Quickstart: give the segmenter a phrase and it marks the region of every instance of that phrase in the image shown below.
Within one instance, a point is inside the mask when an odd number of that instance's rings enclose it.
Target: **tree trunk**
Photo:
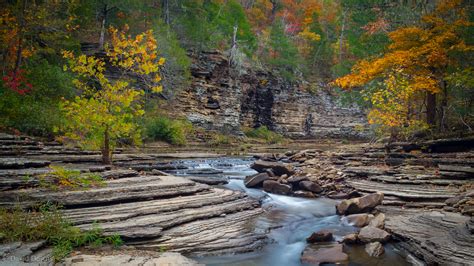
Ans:
[[[103,50],[104,49],[105,35],[105,25],[106,21],[105,17],[102,19],[101,28],[99,40],[99,50]]]
[[[343,63],[342,62],[343,52],[343,44],[345,29],[346,16],[347,10],[343,10],[342,18],[341,35],[340,33],[339,44],[339,64]]]
[[[446,83],[444,80],[441,80],[440,85],[442,94],[442,98],[440,104],[439,122],[440,130],[442,131],[446,130],[446,118],[448,102],[448,93]]]
[[[106,3],[103,8],[102,13],[101,27],[99,39],[99,50],[103,50],[104,48],[105,37],[106,23],[108,9]]]
[[[25,26],[25,13],[27,2],[27,0],[24,0],[23,3],[20,21],[19,30],[17,50],[15,63],[13,71],[13,75],[15,79],[17,73],[18,72],[22,61],[23,41],[23,34]]]
[[[106,129],[104,133],[104,144],[102,148],[102,163],[107,165],[110,164],[111,164],[111,160],[110,143],[109,130],[107,126]]]
[[[169,27],[170,23],[170,19],[169,4],[169,0],[165,0],[163,1],[164,17],[164,21]]]
[[[426,96],[427,105],[426,109],[426,120],[427,124],[431,126],[435,125],[436,121],[436,94],[430,93],[428,92]]]

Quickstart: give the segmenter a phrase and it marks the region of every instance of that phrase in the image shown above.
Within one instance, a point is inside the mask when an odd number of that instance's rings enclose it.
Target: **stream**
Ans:
[[[301,265],[300,256],[307,244],[305,239],[313,232],[324,229],[331,230],[336,241],[349,233],[356,232],[357,228],[353,227],[336,215],[335,208],[337,201],[325,198],[310,199],[285,196],[267,193],[259,189],[245,188],[243,181],[245,176],[257,173],[250,166],[254,159],[247,157],[225,157],[223,158],[179,160],[172,163],[185,165],[188,169],[169,171],[168,172],[178,176],[197,175],[200,171],[207,172],[204,176],[214,178],[227,178],[230,182],[223,186],[229,189],[242,191],[251,197],[258,199],[262,202],[262,207],[266,210],[255,222],[256,230],[263,230],[268,232],[269,244],[259,250],[250,253],[192,258],[207,265],[270,265],[274,266],[285,265]],[[367,255],[363,245],[350,246],[344,249],[350,259],[349,265],[408,265],[405,253],[399,250],[392,244],[385,244],[385,254],[378,258],[374,258]]]

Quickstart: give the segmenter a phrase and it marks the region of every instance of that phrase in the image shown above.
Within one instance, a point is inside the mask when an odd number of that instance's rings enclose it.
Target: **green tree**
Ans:
[[[268,52],[268,61],[275,69],[281,73],[283,77],[290,80],[294,79],[294,75],[298,69],[299,62],[300,62],[297,48],[296,47],[290,38],[285,32],[284,24],[281,20],[277,20],[272,26],[270,33],[269,39]]]
[[[142,116],[144,112],[140,99],[144,93],[142,89],[131,87],[131,79],[127,79],[128,74],[138,75],[141,83],[146,85],[152,92],[159,93],[162,87],[157,84],[161,79],[159,72],[159,67],[164,64],[164,58],[159,58],[157,50],[157,43],[151,30],[138,35],[134,38],[111,28],[111,47],[106,47],[106,51],[108,63],[122,70],[121,78],[114,80],[105,76],[106,60],[86,55],[75,56],[72,52],[64,51],[64,56],[70,63],[65,67],[78,75],[73,84],[83,93],[72,100],[64,100],[61,105],[65,113],[67,120],[65,127],[66,137],[81,144],[84,148],[101,149],[103,164],[110,164],[113,150],[121,139],[128,138],[134,143],[140,143],[141,137],[136,118]]]

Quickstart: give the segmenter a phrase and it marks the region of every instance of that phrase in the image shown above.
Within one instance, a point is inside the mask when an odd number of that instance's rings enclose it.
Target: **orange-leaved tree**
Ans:
[[[406,127],[415,124],[421,124],[422,120],[419,113],[426,112],[425,121],[427,125],[434,126],[436,122],[437,96],[441,94],[439,118],[442,122],[443,109],[447,104],[447,95],[446,78],[449,73],[449,69],[457,66],[461,58],[459,54],[474,52],[474,47],[466,44],[461,34],[464,29],[473,24],[468,21],[466,12],[461,0],[444,0],[439,2],[433,12],[423,17],[419,25],[399,28],[389,33],[391,42],[386,53],[381,57],[370,60],[360,60],[352,69],[351,73],[335,80],[334,84],[344,89],[359,88],[371,83],[375,89],[365,91],[366,100],[372,103],[372,109],[369,115],[369,122],[392,128]],[[421,106],[423,110],[415,110]]]
[[[164,59],[158,55],[157,43],[151,30],[133,37],[125,32],[110,28],[111,42],[110,46],[106,46],[106,54],[105,58],[83,55],[76,56],[72,52],[64,51],[63,55],[68,61],[68,65],[64,67],[77,74],[74,83],[81,93],[72,100],[64,100],[61,105],[67,119],[67,122],[64,129],[66,137],[86,148],[102,150],[102,163],[110,164],[113,150],[120,139],[127,138],[138,144],[141,140],[140,131],[135,119],[145,114],[141,101],[141,97],[144,93],[142,83],[153,92],[157,93],[161,91],[159,69],[164,63]],[[114,66],[121,74],[115,78],[107,76],[105,72],[106,68]],[[131,85],[138,78],[140,82],[138,86]]]

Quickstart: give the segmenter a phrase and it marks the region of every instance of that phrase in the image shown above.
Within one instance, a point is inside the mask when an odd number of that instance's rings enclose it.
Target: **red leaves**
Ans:
[[[7,74],[9,75],[4,76],[2,79],[5,87],[21,95],[24,95],[30,92],[33,88],[32,84],[29,83],[24,75],[24,70],[21,69],[17,71],[16,72],[12,71]]]

